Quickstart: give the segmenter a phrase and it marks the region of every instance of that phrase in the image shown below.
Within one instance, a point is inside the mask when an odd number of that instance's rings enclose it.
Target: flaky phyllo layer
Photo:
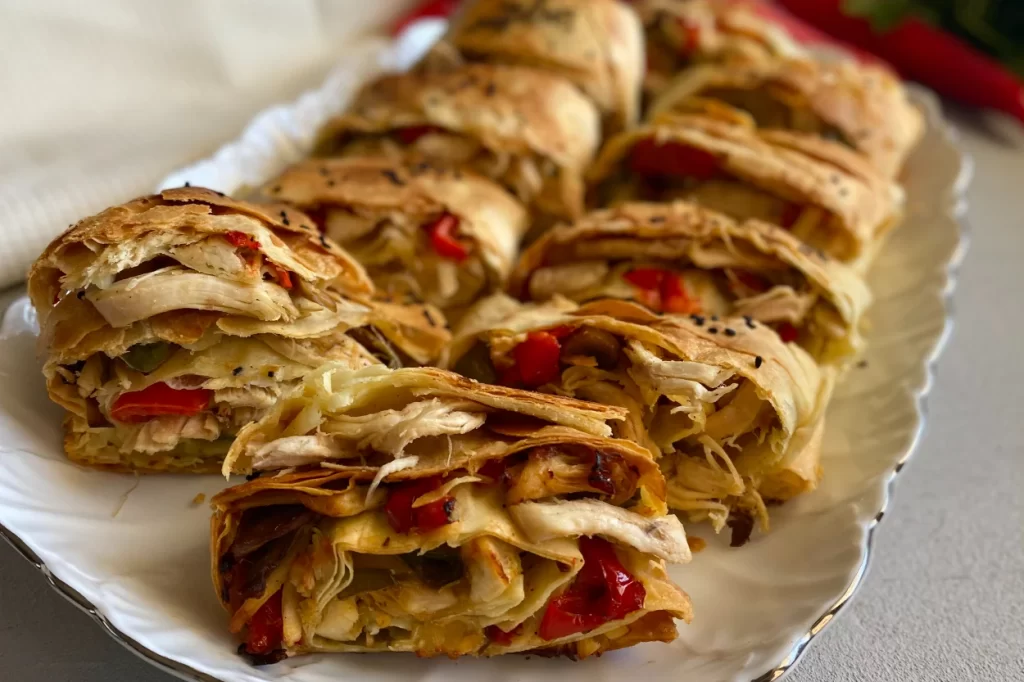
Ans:
[[[680,72],[685,73],[701,63],[727,64],[731,67],[763,62],[774,57],[795,57],[807,53],[779,24],[761,17],[745,3],[721,2],[714,0],[637,0],[632,3],[644,23],[647,55],[644,88],[648,96],[657,95],[667,87]]]
[[[216,497],[212,529],[214,582],[231,617],[231,631],[245,633],[244,650],[261,662],[313,651],[411,651],[421,655],[492,655],[543,648],[579,657],[644,641],[667,641],[675,637],[673,618],[690,619],[689,599],[666,576],[664,563],[690,560],[685,535],[677,517],[666,515],[664,478],[650,454],[636,444],[608,437],[607,419],[622,419],[624,410],[480,384],[440,370],[370,368],[354,372],[327,368],[308,378],[303,390],[242,431],[225,465],[237,471],[276,469]]]
[[[380,156],[409,163],[427,163],[469,169],[497,182],[541,213],[570,218],[582,212],[584,168],[592,159],[600,140],[600,114],[591,102],[569,82],[541,71],[515,66],[471,64],[456,67],[385,76],[365,86],[347,112],[329,121],[319,133],[318,152],[325,156]]]
[[[695,114],[670,114],[610,139],[587,175],[592,187],[590,203],[597,206],[612,206],[631,201],[668,202],[683,199],[725,214],[737,220],[755,219],[781,226],[804,243],[864,272],[890,229],[897,224],[903,207],[903,191],[850,149],[814,136],[782,131],[757,131],[748,119],[738,119],[714,108]]]
[[[446,333],[431,326],[422,309],[395,311],[393,306],[368,302],[373,287],[361,268],[336,246],[322,238],[306,215],[285,209],[236,202],[205,190],[181,189],[134,201],[82,221],[49,246],[30,272],[29,291],[40,317],[42,350],[48,355],[44,368],[51,398],[67,410],[65,446],[71,458],[92,465],[137,470],[217,470],[237,429],[262,414],[310,370],[330,360],[356,368],[373,364],[425,361],[435,354]]]
[[[381,296],[424,300],[447,310],[469,304],[484,295],[503,288],[515,259],[519,243],[528,225],[528,214],[519,202],[495,183],[473,173],[423,165],[408,165],[382,158],[311,159],[291,167],[264,187],[262,191],[267,196],[286,201],[309,213],[322,229],[366,268]]]
[[[545,301],[558,294],[580,303],[605,298],[636,300],[656,312],[743,317],[770,325],[786,341],[796,341],[822,363],[846,363],[860,350],[860,319],[870,300],[870,293],[860,278],[847,267],[799,241],[785,229],[757,220],[735,221],[722,214],[683,201],[667,204],[633,202],[589,214],[579,221],[547,232],[524,252],[510,281],[509,291],[524,300]]]
[[[534,389],[628,408],[629,418],[612,426],[617,436],[641,443],[657,454],[668,483],[668,504],[695,520],[709,519],[718,530],[728,521],[740,529],[737,542],[749,533],[751,517],[767,528],[766,502],[784,500],[814,487],[818,479],[818,459],[824,409],[832,383],[832,371],[820,370],[806,353],[794,344],[782,342],[774,331],[751,319],[710,316],[655,315],[636,305],[620,301],[599,301],[580,308],[562,298],[545,305],[519,305],[510,299],[492,297],[470,311],[455,336],[449,363],[456,371],[479,380]]]

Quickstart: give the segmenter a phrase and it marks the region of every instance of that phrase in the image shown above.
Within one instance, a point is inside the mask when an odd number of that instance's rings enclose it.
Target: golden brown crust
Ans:
[[[761,255],[798,271],[806,278],[810,286],[834,306],[846,326],[845,355],[856,351],[861,345],[859,331],[862,316],[871,300],[870,291],[859,276],[841,263],[802,243],[789,232],[772,224],[755,220],[735,221],[721,214],[687,202],[679,201],[667,204],[633,202],[590,213],[580,221],[549,231],[523,252],[509,283],[509,292],[524,301],[530,297],[527,285],[532,275],[540,268],[583,260],[624,258],[681,259],[689,264],[695,263],[692,254],[712,249],[720,255],[711,258],[716,264],[722,262],[721,249],[729,251],[751,249]]]
[[[763,61],[779,57],[804,55],[806,51],[778,24],[758,16],[755,9],[742,3],[725,0],[633,0],[634,5],[644,25],[649,57],[645,82],[645,92],[656,95],[684,68],[705,62],[738,65]]]
[[[424,224],[448,212],[459,219],[459,235],[473,241],[487,270],[491,289],[502,287],[513,265],[518,246],[528,226],[528,216],[522,205],[502,188],[489,180],[471,172],[416,165],[410,166],[384,158],[350,157],[352,158],[307,160],[294,165],[266,184],[261,191],[265,196],[291,204],[306,211],[334,207],[347,209],[361,216],[386,218],[389,214],[400,213],[416,225]],[[348,243],[343,234],[331,233],[343,244]]]
[[[658,315],[632,302],[607,299],[580,306],[563,299],[543,304],[517,304],[506,297],[498,295],[479,302],[466,316],[454,334],[450,352],[444,360],[451,367],[481,337],[517,337],[533,330],[584,325],[594,326],[626,338],[633,338],[664,349],[672,357],[728,369],[756,384],[778,413],[783,429],[790,434],[812,417],[816,420],[822,411],[823,373],[809,356],[795,344],[783,343],[775,332],[763,324],[747,325],[742,318],[712,322],[681,315]]]
[[[853,160],[841,146],[821,140],[805,141],[800,144],[780,144],[748,127],[706,116],[682,115],[664,117],[655,122],[618,135],[607,143],[589,173],[589,182],[597,184],[609,179],[637,143],[644,140],[656,140],[658,144],[677,143],[709,152],[718,158],[721,169],[729,175],[788,201],[804,206],[817,206],[836,217],[841,233],[829,254],[843,261],[856,261],[871,251],[873,246],[898,219],[902,194],[894,184],[860,164],[857,175],[847,170]],[[811,155],[798,150],[802,143],[815,153]]]
[[[406,74],[385,76],[367,85],[357,96],[348,112],[329,121],[319,133],[318,149],[327,153],[342,146],[345,140],[361,134],[383,134],[400,129],[433,126],[473,139],[491,154],[506,161],[477,169],[498,180],[507,172],[509,157],[525,161],[540,160],[554,165],[551,175],[538,168],[541,189],[527,194],[520,183],[505,182],[524,200],[549,214],[572,217],[582,212],[583,194],[582,175],[600,143],[599,111],[577,88],[562,78],[524,67],[483,64],[469,64],[455,69],[425,70]],[[415,153],[409,160],[422,161]]]
[[[109,208],[74,225],[52,241],[32,266],[28,275],[28,291],[34,306],[44,320],[58,298],[66,293],[62,288],[64,278],[85,265],[106,247],[138,239],[151,232],[173,229],[186,229],[198,234],[216,234],[230,231],[212,218],[228,213],[243,217],[270,229],[299,262],[313,272],[320,284],[331,284],[347,295],[365,297],[372,293],[374,287],[362,267],[332,241],[323,237],[305,214],[283,205],[243,202],[204,188],[183,187],[136,199],[125,204]]]
[[[624,419],[628,412],[624,408],[512,388],[481,383],[453,372],[431,367],[419,367],[388,371],[381,368],[367,368],[359,372],[339,374],[340,383],[334,390],[345,392],[346,400],[339,414],[362,404],[373,406],[382,394],[394,395],[401,391],[411,391],[420,396],[431,396],[472,402],[493,410],[515,413],[555,425],[572,428],[578,437],[606,437],[611,431],[606,422]],[[305,405],[315,403],[325,381],[319,374],[307,378],[304,390],[277,404],[273,410],[258,422],[246,426],[238,435],[224,463],[224,474],[251,472],[250,444],[266,442],[278,436],[287,423],[287,419]],[[334,388],[335,375],[329,367],[320,371],[329,373]],[[437,462],[431,463],[424,459],[422,467],[437,467]],[[529,425],[526,435],[536,430],[537,425]]]
[[[679,74],[651,106],[648,115],[655,116],[683,105],[688,98],[712,96],[722,91],[759,93],[794,111],[806,112],[835,129],[880,172],[888,177],[894,177],[923,132],[923,116],[910,102],[900,80],[881,67],[847,61],[821,61],[810,59],[773,59],[755,63],[722,65],[718,64],[700,65]]]
[[[457,15],[447,37],[452,46],[470,59],[488,62],[519,64],[545,70],[571,80],[593,99],[603,112],[611,115],[608,128],[611,133],[634,124],[638,118],[640,88],[644,61],[642,27],[633,9],[615,0],[549,0],[541,6],[530,0],[477,0]]]
[[[564,168],[580,172],[592,157],[599,140],[596,112],[591,104],[567,82],[557,77],[522,67],[470,64],[456,70],[386,76],[370,83],[361,90],[347,113],[329,121],[319,135],[321,145],[329,142],[333,137],[355,132],[384,132],[398,128],[434,125],[476,137],[488,148],[515,154],[534,153],[551,159]]]

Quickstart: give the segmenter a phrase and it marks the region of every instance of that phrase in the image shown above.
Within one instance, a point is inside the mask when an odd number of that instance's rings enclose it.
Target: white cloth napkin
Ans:
[[[172,2],[139,2],[135,0],[0,0],[0,288],[19,282],[47,243],[76,220],[154,189],[169,172],[210,155],[223,143],[238,136],[248,120],[272,103],[287,101],[322,83],[329,70],[347,57],[371,60],[375,47],[365,37],[402,11],[413,0],[377,0],[368,3],[351,0],[176,0]]]

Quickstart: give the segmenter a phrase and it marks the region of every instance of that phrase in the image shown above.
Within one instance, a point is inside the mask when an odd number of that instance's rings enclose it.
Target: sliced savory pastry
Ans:
[[[642,20],[646,34],[647,66],[644,88],[650,94],[658,94],[680,73],[697,64],[708,62],[734,64],[755,63],[773,58],[804,55],[806,51],[778,24],[763,18],[749,5],[731,0],[631,0]]]
[[[616,436],[643,444],[658,455],[668,484],[668,505],[697,521],[709,519],[718,531],[728,522],[734,527],[733,544],[745,542],[755,518],[767,529],[767,502],[786,500],[815,487],[820,477],[819,457],[826,408],[835,372],[821,368],[796,344],[784,343],[772,329],[749,319],[712,316],[656,315],[631,302],[604,299],[580,307],[560,297],[544,304],[523,305],[499,294],[480,302],[467,315],[454,337],[447,365],[467,377],[628,408],[629,418],[613,425]]]
[[[600,142],[600,116],[594,104],[562,77],[522,67],[473,63],[454,69],[429,70],[382,77],[363,88],[347,112],[329,121],[319,133],[318,154],[322,156],[384,156],[413,163],[437,164],[470,169],[499,182],[542,214],[570,218],[581,214],[584,197],[583,175]]]
[[[51,243],[32,267],[27,286],[39,318],[49,396],[69,412],[65,420],[65,448],[72,461],[112,470],[217,472],[234,436],[242,426],[262,414],[288,389],[327,360],[358,367],[384,362],[393,365],[425,363],[438,355],[449,338],[438,313],[422,308],[367,301],[374,288],[361,267],[339,247],[321,235],[308,217],[292,209],[239,202],[202,188],[180,188],[132,201],[81,221]]]
[[[754,127],[722,115],[682,115],[665,117],[610,139],[590,172],[593,205],[606,206],[633,200],[665,202],[683,198],[740,220],[755,218],[783,226],[801,241],[861,270],[865,269],[881,245],[885,234],[898,223],[902,209],[902,191],[852,150],[817,137],[784,131],[759,133]]]
[[[631,442],[609,438],[608,420],[622,419],[625,410],[477,383],[443,370],[368,368],[354,372],[326,366],[258,423],[245,427],[232,449],[225,468],[264,474],[213,498],[212,573],[218,596],[231,615],[230,630],[245,636],[240,651],[260,664],[310,652],[413,652],[421,656],[493,655],[538,650],[580,657],[648,641],[670,641],[676,637],[674,617],[690,621],[690,599],[667,577],[665,564],[689,561],[690,553],[681,521],[666,514],[665,481],[649,452]]]
[[[648,115],[655,116],[665,112],[690,110],[696,100],[716,100],[747,112],[760,128],[774,128],[818,135],[844,144],[863,154],[883,175],[895,176],[922,133],[923,121],[921,114],[910,102],[900,80],[885,68],[849,61],[822,61],[810,59],[776,59],[740,65],[705,64],[690,68],[680,73],[651,106]]]
[[[263,187],[263,193],[290,203],[308,213],[325,233],[337,242],[365,267],[380,292],[388,297],[409,295],[446,309],[469,304],[481,296],[503,288],[514,263],[518,245],[528,226],[528,214],[518,201],[493,182],[469,172],[411,166],[380,157],[354,157],[348,158],[307,160],[292,167]]]
[[[849,360],[861,348],[860,319],[870,301],[870,292],[860,277],[849,268],[801,242],[781,227],[757,220],[737,221],[687,202],[679,201],[670,204],[630,203],[592,213],[573,224],[550,230],[523,253],[510,282],[509,292],[523,300],[545,301],[558,294],[580,303],[603,298],[635,299],[656,312],[745,317],[773,326],[784,342],[796,341],[820,362],[837,363]]]
[[[446,53],[445,47],[453,48],[464,58],[474,61],[517,64],[551,72],[572,81],[596,103],[606,117],[606,130],[612,132],[633,125],[638,118],[641,83],[644,69],[643,30],[635,12],[625,4],[614,0],[548,0],[541,4],[533,0],[475,0],[453,18],[453,24],[445,40],[436,52]]]

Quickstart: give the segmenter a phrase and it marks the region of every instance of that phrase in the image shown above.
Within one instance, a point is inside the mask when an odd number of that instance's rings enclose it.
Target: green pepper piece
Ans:
[[[148,374],[163,364],[169,357],[172,351],[172,344],[165,342],[157,342],[148,344],[137,344],[129,348],[127,352],[121,357],[124,362],[137,371]]]

